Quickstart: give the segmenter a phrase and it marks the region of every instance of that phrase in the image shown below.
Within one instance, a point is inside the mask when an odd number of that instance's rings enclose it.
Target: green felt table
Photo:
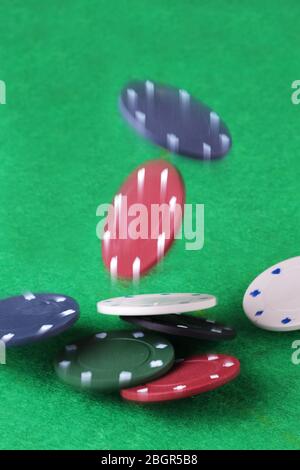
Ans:
[[[294,449],[300,447],[299,423],[300,368],[291,363],[292,342],[300,337],[300,333],[272,333],[255,328],[245,316],[241,306],[244,291],[255,276],[272,264],[299,254],[300,240],[299,182],[300,178],[300,108],[291,103],[291,82],[299,78],[299,23],[300,5],[297,0],[210,1],[182,0],[116,0],[112,2],[97,0],[0,0],[0,77],[7,85],[7,105],[0,105],[0,236],[1,298],[29,290],[58,292],[74,296],[81,305],[81,318],[73,328],[57,338],[9,351],[6,365],[0,365],[0,447],[8,449],[253,449],[272,448]],[[208,104],[222,116],[230,128],[235,143],[228,157],[217,163],[207,164],[180,157],[169,158],[180,170],[186,185],[187,203],[205,203],[205,245],[201,251],[187,251],[183,240],[178,240],[161,266],[142,279],[138,286],[111,282],[102,263],[99,241],[96,236],[96,209],[99,204],[109,202],[125,177],[140,163],[160,156],[163,151],[138,137],[124,122],[117,109],[118,94],[123,85],[132,78],[155,80],[184,88]],[[123,402],[117,394],[110,396],[89,395],[69,388],[58,380],[53,369],[53,359],[63,344],[104,329],[131,328],[116,317],[102,316],[96,313],[96,302],[103,298],[134,293],[166,292],[191,291],[215,294],[220,302],[210,313],[212,317],[233,325],[238,331],[237,340],[216,344],[186,341],[178,347],[195,352],[213,351],[237,356],[241,362],[241,376],[223,388],[194,398],[161,405],[139,406]]]

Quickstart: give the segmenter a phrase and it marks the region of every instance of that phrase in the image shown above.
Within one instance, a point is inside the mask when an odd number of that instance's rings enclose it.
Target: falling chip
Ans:
[[[203,155],[204,159],[208,160],[211,159],[211,146],[204,142],[203,145]]]
[[[141,125],[145,126],[146,120],[146,115],[140,111],[136,111],[135,114],[136,118]]]
[[[89,386],[91,383],[92,377],[92,373],[91,371],[81,372],[81,384],[84,386]]]
[[[179,144],[179,138],[174,134],[167,134],[167,146],[171,152],[178,152]]]
[[[140,278],[140,274],[141,262],[139,257],[136,257],[133,263],[132,268],[132,272],[133,280],[138,280]]]
[[[51,324],[47,325],[43,325],[37,332],[37,334],[43,334],[50,330],[52,327],[53,329],[53,325]]]
[[[115,256],[111,258],[110,265],[110,274],[112,278],[116,278],[117,276],[117,272],[118,260],[117,256]]]

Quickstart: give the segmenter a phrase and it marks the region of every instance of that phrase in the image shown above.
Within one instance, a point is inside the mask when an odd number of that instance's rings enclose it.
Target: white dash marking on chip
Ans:
[[[69,310],[66,310],[60,313],[60,316],[65,317],[75,313],[75,310],[71,309],[67,309]]]
[[[76,351],[77,349],[77,345],[73,344],[69,345],[68,344],[65,348],[66,351],[69,352]]]
[[[59,363],[59,367],[63,369],[67,369],[70,366],[71,362],[71,361],[64,360],[60,362]]]
[[[135,281],[139,280],[140,276],[140,274],[141,262],[139,256],[138,258],[137,256],[133,262],[132,267],[132,272],[133,280]]]
[[[108,229],[107,231],[105,231],[103,235],[104,247],[107,248],[109,244],[110,241],[111,233]]]
[[[176,207],[177,200],[176,196],[175,196],[171,197],[171,198],[169,202],[169,205],[171,212],[174,212]]]
[[[203,158],[207,160],[210,160],[211,158],[211,146],[208,144],[204,142],[203,145]]]
[[[211,376],[210,374],[210,379],[214,380],[219,378],[219,375],[217,374],[212,374]]]
[[[234,364],[232,361],[225,361],[223,365],[223,367],[229,368],[235,365]]]
[[[139,331],[140,332],[133,332],[133,337],[136,338],[140,338],[144,337],[144,333]]]
[[[214,355],[212,354],[207,356],[208,361],[216,360],[220,357],[218,355]]]
[[[11,333],[7,333],[9,334],[6,334],[1,337],[1,341],[3,341],[5,343],[9,342],[15,335],[16,334]]]
[[[115,256],[111,258],[110,265],[110,274],[113,279],[117,277],[118,259],[118,258],[119,257]]]
[[[141,194],[142,194],[144,189],[145,175],[145,168],[141,168],[140,170],[139,168],[137,175],[137,179],[138,193]]]
[[[153,98],[154,94],[155,86],[154,88],[154,83],[151,81],[147,80],[145,83],[145,85],[147,97],[152,98]]]
[[[37,332],[37,334],[44,334],[49,331],[49,330],[53,328],[53,325],[51,324],[44,324],[46,325],[42,325],[40,329]]]
[[[130,107],[135,107],[137,100],[137,92],[133,89],[129,88],[128,90],[127,88],[127,100]]]
[[[161,360],[154,360],[150,362],[150,367],[152,368],[161,367],[163,365],[163,361]]]
[[[165,243],[166,237],[164,232],[158,236],[157,243],[157,256],[158,260],[162,258],[164,255],[165,247]]]
[[[23,295],[24,299],[30,301],[36,298],[34,294],[30,292],[25,292]]]
[[[66,301],[66,297],[60,296],[56,296],[54,300],[59,303],[59,302],[63,302]]]
[[[211,328],[211,332],[219,334],[223,333],[222,332],[222,330],[215,328]]]
[[[219,129],[220,119],[218,115],[214,112],[212,111],[210,114],[210,128],[212,132],[210,133],[214,134],[218,134],[219,133]]]
[[[178,152],[179,144],[179,139],[175,134],[169,133],[167,135],[167,146],[171,152]]]
[[[173,389],[175,391],[181,391],[185,389],[186,389],[186,385],[176,385],[178,386],[174,386]]]
[[[165,196],[168,180],[168,175],[169,171],[168,168],[164,168],[166,169],[162,170],[160,178],[160,188],[161,198],[164,198]]]
[[[102,332],[97,334],[94,336],[98,339],[103,339],[107,337],[107,333],[106,332]]]
[[[164,349],[168,347],[167,344],[162,343],[158,343],[155,347],[158,349]]]
[[[119,383],[122,384],[128,383],[131,379],[132,377],[132,373],[128,371],[122,371],[119,375]]]
[[[145,113],[144,113],[140,111],[136,111],[135,114],[135,116],[138,122],[143,126],[145,126],[146,122],[146,117]]]
[[[179,328],[183,328],[187,329],[188,327],[188,326],[180,324],[175,325]]]
[[[81,372],[81,384],[84,386],[89,386],[91,384],[92,378],[92,373],[91,371]]]
[[[180,102],[183,107],[187,107],[189,105],[190,99],[190,94],[185,90],[181,89],[180,88],[179,93]]]
[[[228,136],[224,134],[220,134],[219,138],[220,140],[220,144],[222,152],[225,153],[228,151],[230,143],[230,140]]]
[[[138,388],[137,393],[143,393],[141,394],[145,393],[148,393],[148,388],[146,387],[140,389],[139,390]]]

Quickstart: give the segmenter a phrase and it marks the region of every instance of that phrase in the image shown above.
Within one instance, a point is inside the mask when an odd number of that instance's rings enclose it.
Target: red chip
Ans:
[[[240,364],[237,358],[225,355],[209,354],[207,355],[196,355],[184,360],[178,362],[168,374],[150,383],[136,387],[122,390],[121,395],[124,399],[137,402],[158,402],[174,400],[193,396],[219,387],[223,385],[237,377],[240,371]]]
[[[181,177],[175,167],[163,160],[156,160],[144,163],[132,173],[121,187],[115,198],[106,220],[102,245],[102,254],[104,263],[112,277],[130,278],[137,279],[160,261],[170,247],[181,225],[185,195],[184,185]]]

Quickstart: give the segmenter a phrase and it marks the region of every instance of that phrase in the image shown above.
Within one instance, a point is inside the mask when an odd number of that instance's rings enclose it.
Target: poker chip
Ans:
[[[60,354],[55,363],[55,370],[61,380],[72,386],[107,392],[137,385],[147,380],[151,380],[164,374],[172,367],[174,360],[174,349],[169,341],[157,335],[136,330],[132,331],[119,331],[101,332],[82,342],[68,345]]]
[[[102,243],[102,252],[103,262],[113,278],[137,279],[160,261],[173,243],[175,235],[181,226],[185,193],[183,181],[174,166],[162,160],[154,160],[144,164],[133,172],[124,183],[115,197],[112,209],[108,214],[105,225]]]
[[[135,81],[128,83],[122,91],[119,100],[119,105],[121,113],[125,119],[135,130],[138,134],[154,143],[167,149],[171,152],[203,160],[210,160],[222,158],[229,152],[232,142],[229,130],[220,118],[218,114],[202,103],[194,98],[185,90],[162,85],[148,80],[146,81]]]
[[[189,312],[211,308],[215,306],[217,302],[216,297],[207,294],[189,293],[163,293],[161,294],[150,294],[136,295],[114,298],[103,300],[97,303],[97,309],[99,313],[106,314],[124,316],[126,315],[133,316],[159,315],[181,313]]]
[[[213,340],[213,341],[234,339],[236,335],[235,331],[230,327],[217,323],[213,320],[198,317],[198,318],[186,315],[170,314],[172,315],[153,316],[155,317],[147,316],[149,317],[139,316],[125,316],[121,318],[139,327],[171,335],[187,337],[206,340]]]
[[[240,364],[237,358],[225,355],[211,354],[206,355],[196,355],[189,358],[177,362],[170,372],[161,378],[151,382],[132,388],[125,389],[121,391],[121,396],[125,399],[131,401],[144,403],[170,401],[193,396],[218,388],[236,378],[240,371]]]
[[[0,301],[0,340],[4,342],[7,346],[16,346],[34,342],[53,336],[57,335],[67,329],[76,322],[79,316],[79,307],[76,301],[70,297],[59,294],[46,294],[48,293],[35,294],[28,292],[23,295],[7,298]]]
[[[281,262],[271,267],[259,275],[250,285],[245,293],[243,301],[243,309],[250,320],[257,326],[264,329],[275,331],[288,331],[300,329],[300,255]]]

